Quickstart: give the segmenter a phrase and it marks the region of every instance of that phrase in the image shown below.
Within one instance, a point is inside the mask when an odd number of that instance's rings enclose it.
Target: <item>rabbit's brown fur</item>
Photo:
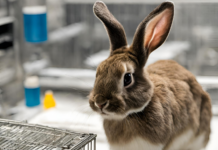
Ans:
[[[130,141],[135,135],[139,135],[145,139],[150,141],[154,143],[163,143],[167,146],[173,138],[189,128],[195,131],[196,138],[201,133],[206,133],[205,144],[206,145],[209,139],[210,130],[211,110],[211,106],[210,99],[208,95],[201,87],[192,74],[174,61],[170,60],[162,60],[164,61],[159,61],[151,65],[144,71],[149,73],[148,74],[151,81],[154,85],[154,92],[151,100],[148,106],[143,111],[136,114],[131,114],[127,117],[120,121],[108,120],[104,120],[104,126],[106,134],[110,143],[120,143]],[[146,130],[142,130],[143,127]]]
[[[126,41],[124,29],[113,16],[109,11],[103,2],[97,2],[94,7],[94,11],[104,24],[108,32],[111,44],[111,53],[109,57],[98,66],[96,76],[95,84],[90,96],[89,102],[92,109],[101,114],[104,118],[104,128],[108,140],[111,145],[124,145],[139,137],[155,145],[159,144],[163,145],[160,149],[166,150],[170,148],[175,139],[184,133],[189,130],[193,131],[192,139],[196,138],[200,135],[204,136],[202,149],[206,145],[209,139],[210,132],[211,108],[211,101],[209,95],[205,92],[192,74],[187,70],[174,61],[170,60],[165,60],[159,61],[149,66],[145,69],[143,68],[150,53],[163,43],[167,36],[172,22],[173,14],[173,4],[169,2],[163,3],[158,7],[141,23],[137,29],[132,46],[126,46]],[[124,75],[129,72],[132,74],[133,81],[131,86],[126,89],[123,85],[123,81]],[[121,43],[116,42],[121,37]],[[161,23],[161,28],[156,24]],[[184,147],[176,147],[180,150]],[[161,35],[156,34],[157,30]],[[162,18],[166,19],[163,22]],[[98,106],[104,106],[102,108]]]

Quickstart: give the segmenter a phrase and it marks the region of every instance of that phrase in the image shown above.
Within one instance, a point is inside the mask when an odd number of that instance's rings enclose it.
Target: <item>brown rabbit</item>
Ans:
[[[89,102],[92,109],[100,114],[104,119],[104,128],[111,150],[199,150],[205,147],[209,140],[211,115],[211,101],[209,95],[205,92],[192,74],[187,70],[174,61],[170,60],[165,60],[159,61],[143,69],[150,53],[159,47],[166,39],[170,30],[174,13],[174,5],[170,2],[164,2],[151,12],[139,25],[137,29],[131,46],[128,46],[124,30],[122,26],[109,11],[104,3],[100,1],[94,4],[94,13],[102,22],[107,30],[110,40],[110,56],[98,66],[96,76],[94,87],[91,93]]]

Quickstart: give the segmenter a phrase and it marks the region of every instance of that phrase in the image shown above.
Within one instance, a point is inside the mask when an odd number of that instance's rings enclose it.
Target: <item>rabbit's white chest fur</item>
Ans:
[[[174,150],[179,148],[179,150],[182,148],[182,150],[184,149],[185,150],[190,150],[188,149],[195,150],[200,150],[202,149],[204,145],[203,146],[205,136],[204,135],[204,134],[199,135],[198,137],[194,137],[194,133],[193,130],[190,129],[186,131],[182,134],[173,140],[173,141],[170,145],[166,150]]]
[[[163,146],[164,145],[160,144],[155,145],[148,141],[145,141],[144,139],[137,137],[138,138],[133,138],[135,139],[130,142],[126,144],[122,145],[110,145],[110,150],[162,150]]]
[[[165,149],[168,150],[190,150],[188,149],[195,150],[200,150],[203,148],[204,138],[204,134],[199,135],[197,138],[194,138],[194,133],[191,129],[189,130],[188,130],[173,140],[173,141],[168,148]],[[110,145],[110,150],[137,150],[162,150],[164,147],[164,145],[160,144],[152,144],[152,143],[141,138],[138,137],[126,144],[122,145]]]

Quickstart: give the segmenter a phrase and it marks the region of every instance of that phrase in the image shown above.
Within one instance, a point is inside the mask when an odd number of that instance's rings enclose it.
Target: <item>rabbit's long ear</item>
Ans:
[[[105,4],[101,1],[96,1],[93,7],[93,10],[96,16],[101,20],[104,25],[106,29],[110,40],[110,44],[111,48],[112,51],[127,45],[127,42],[125,32],[123,27],[110,12]]]
[[[150,53],[159,47],[166,39],[170,30],[172,24],[174,13],[174,7],[173,3],[169,2],[164,2],[152,11],[139,25],[134,36],[132,45],[131,45],[138,58],[140,65],[144,66]]]

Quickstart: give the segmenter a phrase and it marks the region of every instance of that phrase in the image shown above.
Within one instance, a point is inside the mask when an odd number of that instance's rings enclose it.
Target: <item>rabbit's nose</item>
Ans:
[[[95,102],[95,104],[99,109],[103,109],[108,103],[108,101],[100,104]]]
[[[105,105],[108,105],[108,102],[104,96],[100,94],[97,94],[95,97],[95,106],[99,108],[100,109],[102,109],[107,106]]]

